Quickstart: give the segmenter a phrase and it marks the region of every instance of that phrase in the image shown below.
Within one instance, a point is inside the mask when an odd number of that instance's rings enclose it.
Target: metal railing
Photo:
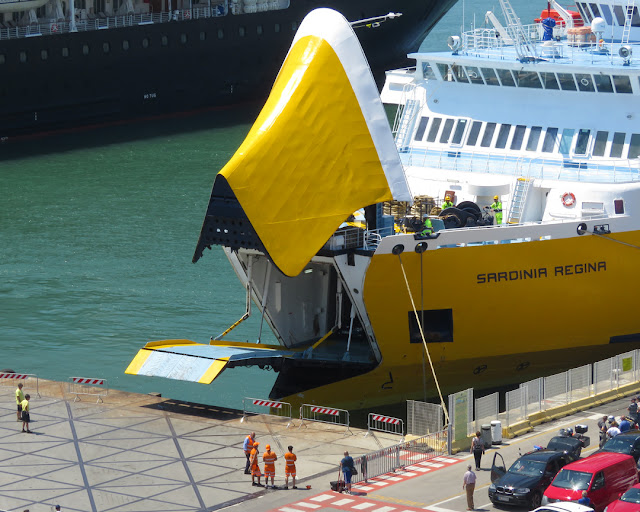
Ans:
[[[36,395],[39,399],[41,396],[39,392],[39,380],[37,374],[28,374],[8,372],[2,372],[0,375],[0,381],[3,385],[6,382],[11,382],[11,384],[17,386],[20,381],[26,387],[31,389],[33,380],[35,380]]]
[[[385,474],[394,472],[400,469],[440,456],[447,454],[447,432],[443,430],[409,441],[405,442],[354,458],[354,464],[359,473],[352,476],[352,483],[365,482],[369,479]]]
[[[475,432],[481,431],[482,424],[489,423],[493,420],[497,420],[499,413],[499,394],[498,392],[479,398],[475,400]]]
[[[282,418],[288,420],[287,427],[288,429],[292,423],[292,406],[290,403],[274,400],[245,397],[243,400],[243,415],[240,421],[245,422],[250,415],[264,415]]]
[[[404,440],[404,422],[402,419],[373,413],[369,413],[367,423],[367,432],[364,436],[368,436],[373,431],[377,431],[390,434],[398,435],[402,436],[402,440]]]
[[[80,401],[80,395],[97,397],[96,403],[103,402],[102,398],[108,396],[108,386],[107,379],[82,377],[69,377],[68,386],[68,393],[75,395],[74,401]]]
[[[444,426],[444,415],[442,405],[432,403],[409,400],[407,400],[407,435],[423,436],[434,432],[438,432],[442,430]]]
[[[349,426],[349,412],[343,409],[339,409],[332,407],[321,406],[310,404],[303,404],[300,408],[300,423],[299,427],[303,426],[305,421],[323,423],[338,426],[342,426],[346,427],[346,431],[351,432]]]

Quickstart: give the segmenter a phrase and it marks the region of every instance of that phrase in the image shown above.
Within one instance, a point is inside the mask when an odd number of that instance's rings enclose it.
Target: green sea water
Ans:
[[[245,294],[220,247],[212,249],[195,266],[191,261],[215,176],[241,143],[258,112],[260,105],[247,105],[233,109],[171,119],[165,119],[0,144],[0,367],[64,382],[71,376],[106,378],[110,388],[141,392],[161,392],[165,397],[241,409],[243,396],[265,398],[276,374],[255,368],[228,370],[210,386],[123,374],[128,364],[145,342],[166,339],[187,339],[206,343],[245,313]],[[421,46],[426,50],[445,50],[447,35],[458,34],[464,9],[467,27],[473,20],[472,11],[480,25],[486,11],[494,6],[488,2],[457,3]],[[254,315],[224,339],[256,341],[259,328],[259,315]],[[513,5],[523,20],[532,20],[547,5],[533,6],[521,0]],[[267,331],[262,342],[273,340]]]

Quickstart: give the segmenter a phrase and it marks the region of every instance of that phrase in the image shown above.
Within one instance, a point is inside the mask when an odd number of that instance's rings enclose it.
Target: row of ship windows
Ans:
[[[575,3],[583,20],[590,24],[594,18],[599,17],[604,18],[609,26],[615,25],[615,20],[619,26],[624,27],[625,23],[625,16],[627,8],[620,5],[613,5],[613,14],[611,11],[609,5],[592,3]],[[636,27],[640,27],[640,16],[638,12],[638,7],[634,6],[631,19],[631,26]]]
[[[624,93],[629,94],[633,92],[629,76],[623,75],[611,75],[600,74],[594,75],[583,73],[560,73],[502,69],[482,68],[452,64],[436,63],[438,70],[444,81],[500,86],[521,87],[571,91],[615,93]],[[423,76],[428,79],[437,79],[433,69],[430,64],[423,62]]]
[[[501,124],[490,122],[473,121],[468,131],[469,120],[435,117],[431,119],[424,115],[420,120],[414,137],[414,141],[423,141],[426,132],[426,142],[448,144],[455,146],[479,147],[520,151],[524,147],[525,151],[549,153],[557,152],[564,155],[570,155],[573,148],[573,155],[591,155],[599,157],[623,158],[627,134],[623,132],[596,131],[594,136],[590,129],[560,129],[550,126],[543,131],[541,126],[528,127],[524,125]],[[640,156],[640,134],[630,134],[626,158],[632,159]]]
[[[28,62],[30,53],[23,49],[18,55],[19,62],[24,63]],[[107,42],[102,42],[102,49],[103,53],[107,54],[112,51],[111,43]],[[151,39],[144,37],[140,43],[141,47],[145,49],[151,47]],[[82,54],[86,56],[90,54],[91,48],[90,44],[84,43],[81,48]],[[50,54],[49,50],[44,49],[40,51],[40,60],[47,60]],[[168,36],[164,35],[160,39],[160,43],[163,48],[169,46],[169,40]],[[127,51],[131,46],[129,40],[122,40],[122,50]],[[70,49],[67,47],[63,47],[61,50],[62,57],[70,57]],[[187,34],[183,33],[180,36],[180,44],[186,44],[189,39]],[[241,25],[238,29],[238,35],[242,37],[246,36],[246,28]],[[225,33],[223,29],[218,29],[217,34],[218,39],[225,39]],[[207,33],[203,31],[199,33],[199,40],[204,42],[207,38]],[[280,33],[282,29],[281,24],[277,23],[274,26],[274,33]],[[263,25],[257,25],[256,29],[258,35],[263,35]],[[5,54],[0,53],[0,64],[5,64],[6,60]],[[291,23],[291,30],[294,32],[298,29],[295,21]]]

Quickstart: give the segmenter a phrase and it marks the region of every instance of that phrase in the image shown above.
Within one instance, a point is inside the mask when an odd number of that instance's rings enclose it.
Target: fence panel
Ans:
[[[499,416],[499,394],[498,392],[479,398],[475,400],[475,432],[481,431],[482,424],[489,424],[494,420],[498,420]]]
[[[564,372],[544,378],[544,406],[545,410],[555,407],[568,404],[568,388],[567,384],[568,376],[568,372]]]
[[[376,431],[403,436],[401,437],[404,441],[404,423],[402,419],[371,413],[369,413],[367,422],[368,430],[366,435],[369,435],[372,431]]]
[[[570,402],[585,398],[591,397],[591,378],[592,370],[591,365],[585,365],[581,367],[569,370],[569,398]]]
[[[615,362],[613,357],[594,363],[594,376],[593,381],[594,389],[594,393],[600,393],[617,388],[617,384],[614,380],[614,373],[613,371]]]
[[[506,393],[506,425],[507,427],[512,425],[527,418],[527,405],[526,401],[527,397],[527,387],[521,387]]]
[[[349,412],[346,410],[309,404],[303,404],[300,408],[300,423],[299,427],[303,426],[305,421],[324,423],[339,426],[345,426],[346,430],[350,432],[349,425]]]
[[[25,394],[34,392],[30,390],[35,387],[37,397],[40,398],[38,376],[35,374],[23,374],[11,372],[2,372],[0,375],[0,382],[4,385],[6,384],[17,387],[19,383],[22,383],[25,389],[23,390]]]
[[[440,431],[409,441],[405,442],[354,458],[354,463],[359,475],[352,476],[352,483],[362,482],[387,473],[391,473],[399,469],[443,455],[447,454],[447,431]]]
[[[542,411],[542,402],[544,394],[544,378],[539,378],[524,383],[520,385],[520,388],[525,388],[527,393],[526,398],[527,414],[534,414]]]
[[[102,398],[108,395],[108,384],[106,379],[81,377],[69,377],[68,388],[68,392],[75,395],[74,401],[80,401],[80,395],[84,395],[97,397],[96,403],[103,402]]]
[[[245,397],[243,400],[243,415],[241,422],[246,421],[249,415],[265,415],[282,418],[288,420],[287,428],[291,425],[292,419],[292,407],[290,403],[280,401]]]
[[[417,401],[407,400],[407,435],[412,435],[423,436],[433,432],[438,432],[442,430],[444,425],[443,417],[444,418],[442,405]]]
[[[614,372],[617,373],[618,386],[629,384],[635,381],[636,367],[637,362],[636,357],[636,350],[620,354],[616,358],[616,363],[614,368]]]

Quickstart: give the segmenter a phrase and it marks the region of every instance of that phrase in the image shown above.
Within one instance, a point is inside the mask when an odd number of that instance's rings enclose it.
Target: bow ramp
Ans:
[[[338,13],[329,9],[318,9],[310,13],[301,24],[267,102],[242,145],[217,176],[193,261],[200,259],[205,247],[223,245],[235,249],[256,249],[266,254],[286,276],[297,276],[350,214],[363,207],[387,200],[412,200],[386,115],[365,57],[350,24]]]

